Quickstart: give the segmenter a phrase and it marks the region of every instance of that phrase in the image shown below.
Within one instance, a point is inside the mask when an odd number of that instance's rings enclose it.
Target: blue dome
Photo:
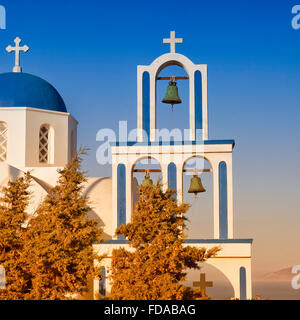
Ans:
[[[65,104],[62,98],[56,89],[46,81],[36,76],[25,73],[6,73],[0,74],[0,107],[29,107],[54,111],[67,112]]]

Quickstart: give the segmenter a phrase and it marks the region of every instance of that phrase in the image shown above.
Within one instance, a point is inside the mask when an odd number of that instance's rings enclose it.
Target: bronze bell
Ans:
[[[172,79],[169,83],[166,94],[163,100],[161,101],[164,103],[173,105],[172,106],[172,112],[174,104],[181,104],[182,102],[178,94],[178,89],[175,76],[174,78],[173,76]]]
[[[142,186],[152,186],[153,184],[153,182],[150,178],[150,170],[148,169],[146,169],[146,172],[144,181],[142,182]]]
[[[201,193],[206,192],[205,188],[203,187],[202,182],[199,176],[195,174],[193,178],[191,179],[191,183],[190,188],[188,192],[189,193],[194,193],[196,197],[198,193]]]

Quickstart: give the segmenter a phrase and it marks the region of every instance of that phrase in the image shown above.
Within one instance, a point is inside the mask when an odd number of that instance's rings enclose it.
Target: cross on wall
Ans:
[[[200,276],[200,283],[199,281],[195,282],[193,282],[193,286],[195,287],[199,287],[201,292],[201,296],[204,297],[206,297],[206,288],[209,287],[213,287],[213,282],[211,281],[206,281],[206,275],[203,273],[201,273]]]

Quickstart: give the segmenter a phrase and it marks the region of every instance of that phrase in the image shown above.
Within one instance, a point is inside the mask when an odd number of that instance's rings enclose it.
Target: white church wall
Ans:
[[[23,108],[0,108],[0,122],[6,122],[8,127],[7,136],[7,163],[8,163],[14,166],[25,166],[25,146],[26,146],[25,142],[26,120],[26,110]]]
[[[225,275],[232,285],[234,290],[234,298],[240,299],[240,268],[246,268],[246,299],[252,299],[251,272],[251,243],[236,243],[185,243],[184,246],[191,246],[199,248],[205,248],[208,250],[216,246],[220,246],[221,250],[217,255],[217,257],[209,259],[205,262],[215,267]],[[93,246],[96,253],[100,255],[106,255],[106,258],[101,261],[101,266],[105,267],[109,276],[112,253],[114,249],[123,248],[131,252],[135,250],[126,243],[104,243],[102,244]],[[108,294],[111,290],[112,284],[109,280],[106,280],[106,290]],[[94,288],[95,295],[97,290],[97,285]]]
[[[69,144],[70,140],[69,127],[69,122],[70,114],[52,111],[28,108],[26,110],[26,159],[25,166],[35,167],[52,165],[55,166],[63,166],[69,161]],[[49,147],[49,163],[44,164],[39,162],[39,136],[41,125],[48,125],[51,127],[52,135]],[[72,124],[74,130],[75,124]]]
[[[103,240],[111,240],[115,230],[112,223],[112,178],[98,178],[87,178],[87,181],[84,187],[84,197],[89,199],[89,204],[92,210],[89,214],[89,217],[98,220],[99,226],[103,228]]]
[[[3,162],[0,166],[0,174],[1,178],[0,183],[0,188],[7,186],[9,181],[13,181],[22,176],[28,171],[32,172],[31,173],[32,179],[29,189],[30,194],[31,194],[28,207],[27,206],[26,212],[30,215],[32,215],[43,200],[51,186],[39,178],[36,178],[36,175],[41,176],[41,174],[38,174],[29,168],[17,168],[9,165]],[[57,179],[57,172],[53,170],[47,170],[46,171],[44,167],[44,173],[42,177],[45,181],[50,182],[54,185]],[[50,169],[56,169],[55,167]]]
[[[126,200],[127,222],[130,222],[132,211],[132,197],[131,182],[132,170],[136,162],[150,155],[160,163],[162,170],[162,181],[166,189],[168,179],[167,172],[168,165],[172,162],[175,163],[177,170],[177,198],[179,202],[183,202],[183,167],[187,160],[196,156],[205,158],[210,162],[213,172],[213,196],[214,210],[213,214],[214,218],[214,239],[220,239],[220,225],[219,216],[220,212],[219,201],[219,165],[222,161],[226,162],[227,166],[228,222],[228,238],[231,239],[234,237],[233,232],[234,219],[233,218],[233,190],[232,167],[232,153],[233,147],[232,143],[226,143],[224,144],[198,145],[153,146],[144,145],[128,146],[112,146],[112,164],[115,189],[117,184],[117,166],[121,163],[126,163],[126,175],[127,191]],[[112,193],[114,218],[113,221],[113,228],[117,228],[117,191]]]

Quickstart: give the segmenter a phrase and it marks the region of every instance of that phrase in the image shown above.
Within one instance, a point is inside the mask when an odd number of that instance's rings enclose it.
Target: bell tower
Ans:
[[[170,44],[170,52],[162,55],[147,66],[137,66],[137,142],[117,142],[111,144],[112,158],[112,230],[116,230],[121,224],[130,222],[135,205],[134,198],[134,191],[136,187],[136,182],[133,177],[133,172],[146,172],[148,182],[151,175],[159,171],[162,176],[162,185],[165,190],[169,187],[177,191],[176,198],[179,203],[183,202],[184,195],[188,192],[197,194],[201,202],[201,192],[211,192],[213,196],[213,239],[202,239],[200,233],[198,239],[186,239],[187,244],[192,246],[209,248],[219,245],[222,249],[216,258],[209,259],[208,263],[221,270],[229,280],[233,286],[236,298],[247,299],[252,298],[251,269],[251,255],[252,239],[238,239],[234,238],[233,185],[232,153],[236,142],[232,139],[220,140],[209,140],[208,129],[207,64],[195,64],[189,59],[183,55],[175,52],[175,44],[183,43],[183,39],[174,37],[176,32],[172,31],[169,39],[164,39],[163,42]],[[189,81],[189,123],[188,134],[183,134],[181,139],[162,141],[158,139],[157,118],[157,93],[156,88],[158,80],[167,80],[176,81],[176,77],[159,78],[159,73],[165,68],[173,65],[179,66],[184,69],[188,76],[183,78]],[[116,239],[112,234],[112,240],[100,244],[101,252],[108,253],[117,246],[127,246],[126,240]],[[156,159],[161,169],[136,170],[136,165],[141,159]],[[195,158],[201,159],[209,163],[210,168],[197,167],[192,170],[186,168],[187,161]],[[213,185],[212,190],[207,190],[202,184],[198,174],[205,174],[211,171],[213,178]],[[190,190],[183,190],[183,175],[189,171],[194,171],[194,176]],[[172,104],[173,100],[165,99]],[[175,94],[175,102],[179,101]]]
[[[157,77],[164,68],[175,65],[184,69],[189,76],[185,79],[189,81],[189,141],[204,140],[208,140],[208,123],[207,100],[207,65],[203,64],[196,65],[189,59],[183,55],[175,52],[175,47],[176,43],[183,43],[183,39],[175,39],[175,31],[171,31],[170,39],[164,39],[163,43],[170,43],[171,52],[164,54],[156,59],[150,66],[138,66],[138,71],[137,75],[138,83],[138,122],[137,126],[138,130],[138,141],[142,143],[147,137],[150,142],[155,142],[157,138],[157,129],[156,125],[157,121],[156,102],[156,82],[161,79]]]

